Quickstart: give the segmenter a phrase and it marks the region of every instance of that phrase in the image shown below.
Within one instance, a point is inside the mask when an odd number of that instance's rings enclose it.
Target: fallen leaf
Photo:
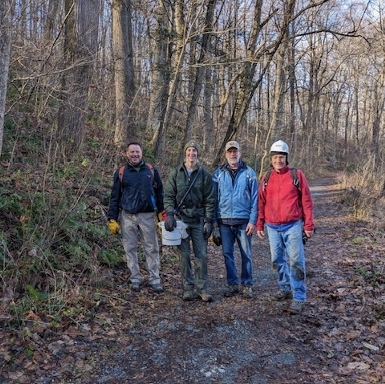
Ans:
[[[376,346],[365,342],[361,343],[367,348],[374,351],[378,351],[379,349],[380,348]]]
[[[366,370],[370,368],[370,365],[366,363],[362,362],[349,362],[347,366],[348,368],[353,370],[355,369],[362,370]]]

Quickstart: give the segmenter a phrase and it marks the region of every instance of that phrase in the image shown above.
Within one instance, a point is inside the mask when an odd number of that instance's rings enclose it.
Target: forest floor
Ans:
[[[145,287],[138,293],[132,293],[127,286],[128,272],[125,265],[105,272],[112,285],[104,289],[100,288],[82,316],[69,316],[69,322],[54,330],[31,313],[22,334],[2,328],[0,335],[0,383],[65,383],[94,384],[101,383],[118,384],[122,383],[145,384],[155,383],[244,384],[319,383],[385,383],[385,281],[384,260],[385,238],[383,232],[373,230],[368,222],[357,220],[341,202],[341,190],[337,179],[321,178],[310,183],[315,204],[316,235],[306,244],[308,301],[301,315],[290,315],[286,310],[289,302],[272,302],[270,296],[277,288],[276,277],[271,268],[268,241],[253,236],[254,277],[254,297],[248,300],[240,296],[225,299],[221,294],[225,286],[225,270],[220,248],[209,243],[209,261],[210,291],[216,300],[212,303],[183,302],[178,260],[173,247],[162,247],[162,278],[165,292],[157,296]]]

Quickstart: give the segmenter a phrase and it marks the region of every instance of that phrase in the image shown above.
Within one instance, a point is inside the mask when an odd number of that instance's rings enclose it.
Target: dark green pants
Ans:
[[[207,266],[207,248],[208,240],[204,239],[203,234],[203,222],[192,224],[188,223],[187,234],[188,232],[188,237],[181,240],[181,245],[179,246],[180,254],[182,281],[184,290],[192,290],[196,289],[197,292],[205,292],[207,288],[207,277],[208,273]],[[194,258],[193,262],[194,266],[194,273],[193,273],[191,253],[191,244],[193,249]]]

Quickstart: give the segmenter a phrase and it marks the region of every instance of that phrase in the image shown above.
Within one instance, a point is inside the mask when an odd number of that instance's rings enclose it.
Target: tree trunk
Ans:
[[[87,111],[89,87],[93,73],[93,67],[94,59],[97,48],[100,5],[100,0],[65,0],[65,12],[67,16],[65,23],[65,32],[64,53],[65,71],[62,78],[62,102],[59,111],[59,139],[61,143],[63,153],[72,154],[74,150],[79,149],[83,142],[85,134],[85,129],[84,124]]]
[[[2,153],[3,138],[5,115],[5,111],[7,87],[11,46],[11,22],[14,4],[13,0],[2,0],[0,3],[0,157]]]
[[[200,54],[196,64],[197,64],[195,79],[193,87],[192,96],[190,102],[186,124],[185,131],[185,136],[183,142],[185,142],[191,138],[194,132],[194,123],[196,116],[196,112],[198,104],[200,99],[203,81],[205,72],[205,68],[203,65],[210,42],[210,38],[212,29],[212,25],[214,16],[214,11],[216,4],[216,0],[209,0],[207,7],[204,28],[201,44]]]
[[[286,79],[284,71],[284,63],[286,55],[286,49],[287,45],[284,43],[282,43],[279,48],[276,55],[277,59],[276,64],[276,74],[274,92],[273,106],[271,126],[271,141],[275,141],[282,138],[286,138],[285,132],[283,132],[283,105]]]
[[[210,67],[206,67],[205,70],[204,96],[203,99],[203,112],[204,126],[203,147],[207,149],[210,154],[212,154],[213,143],[214,133],[214,127],[212,115],[213,105],[213,94],[214,90],[213,81],[212,71]]]
[[[131,19],[132,15],[131,6],[131,0],[114,0],[112,13],[113,29],[114,74],[115,78],[115,92],[116,98],[115,102],[116,110],[116,121],[114,143],[119,148],[124,148],[128,141],[137,141],[137,136],[133,104],[135,92],[134,70],[133,57],[132,34],[132,28]]]
[[[240,86],[227,130],[220,148],[214,162],[215,165],[219,164],[221,153],[223,152],[226,141],[236,137],[237,131],[245,116],[255,92],[260,84],[271,61],[284,40],[287,36],[288,27],[290,24],[296,2],[296,0],[289,0],[286,5],[283,19],[281,24],[278,28],[278,34],[276,39],[272,41],[268,48],[258,49],[258,44],[261,28],[261,16],[263,1],[257,0],[254,12],[253,26],[248,43],[245,62],[239,76],[240,80]],[[264,56],[268,57],[261,70],[256,80],[254,80],[258,61]]]
[[[175,27],[176,40],[175,45],[175,50],[172,55],[171,60],[170,80],[168,84],[168,92],[166,108],[164,114],[163,124],[159,125],[159,129],[154,134],[151,142],[154,149],[154,154],[156,158],[163,152],[163,137],[166,133],[166,129],[170,124],[173,111],[173,107],[180,82],[181,70],[185,53],[187,38],[185,34],[184,5],[183,0],[175,0],[175,11],[173,20]]]
[[[155,10],[157,26],[154,37],[155,43],[154,52],[155,50],[154,64],[152,74],[152,81],[153,85],[151,95],[149,112],[147,125],[150,130],[151,137],[155,135],[153,142],[158,142],[158,137],[163,131],[163,124],[167,106],[168,94],[168,86],[170,82],[171,63],[169,59],[170,51],[170,32],[168,27],[168,22],[166,5],[163,0],[159,0],[156,10]]]

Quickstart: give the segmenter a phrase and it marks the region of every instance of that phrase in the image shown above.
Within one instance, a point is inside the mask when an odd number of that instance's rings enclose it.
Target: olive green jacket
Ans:
[[[164,194],[164,207],[167,214],[176,213],[186,223],[196,223],[200,221],[205,221],[212,222],[215,206],[214,186],[210,173],[201,166],[196,166],[190,177],[185,166],[186,165],[182,164],[170,171],[165,185]],[[201,169],[191,189],[185,198],[181,207],[177,209],[189,186],[190,181],[195,179],[200,167]]]

